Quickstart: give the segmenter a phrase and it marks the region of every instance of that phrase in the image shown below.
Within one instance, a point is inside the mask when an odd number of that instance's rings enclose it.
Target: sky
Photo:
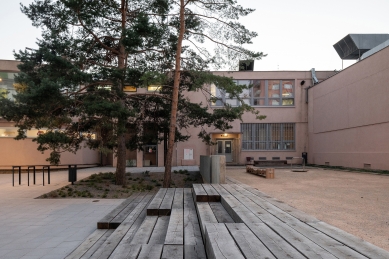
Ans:
[[[304,0],[238,0],[238,3],[244,7],[256,9],[254,13],[240,20],[248,29],[258,32],[258,37],[253,40],[253,44],[245,47],[254,50],[263,52],[268,55],[260,61],[256,61],[254,70],[259,71],[288,70],[309,70],[313,68],[320,70],[341,70],[342,66],[342,61],[333,47],[334,44],[350,33],[389,33],[389,0],[324,0],[320,1]],[[27,5],[34,0],[0,0],[0,22],[2,29],[0,36],[0,59],[14,60],[13,51],[22,50],[26,47],[35,48],[36,39],[40,37],[40,30],[32,26],[31,22],[20,10],[20,2]],[[345,61],[343,63],[343,69],[355,63],[355,61]]]

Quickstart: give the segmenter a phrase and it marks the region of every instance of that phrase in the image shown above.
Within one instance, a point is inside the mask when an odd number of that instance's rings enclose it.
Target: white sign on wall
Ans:
[[[184,160],[193,160],[193,149],[184,149]]]

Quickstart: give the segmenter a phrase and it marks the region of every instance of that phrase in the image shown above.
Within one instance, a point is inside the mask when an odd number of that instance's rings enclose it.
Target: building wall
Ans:
[[[222,75],[236,79],[241,79],[286,80],[294,80],[294,85],[295,105],[291,106],[267,107],[261,106],[255,108],[260,111],[260,115],[266,115],[266,118],[262,120],[257,120],[254,114],[248,113],[243,115],[242,121],[237,120],[232,123],[233,127],[225,132],[221,132],[211,128],[207,130],[213,133],[213,140],[219,139],[223,139],[222,133],[228,133],[227,139],[232,136],[236,140],[234,150],[239,153],[234,155],[234,163],[245,164],[246,157],[254,157],[256,161],[260,157],[266,157],[270,160],[274,157],[280,157],[280,159],[286,159],[286,157],[301,157],[302,152],[308,151],[308,111],[306,101],[306,88],[312,84],[311,71],[240,71],[230,72],[213,72],[217,75]],[[241,123],[295,123],[295,150],[287,150],[249,151],[241,150]],[[179,157],[178,162],[181,158],[180,153],[183,157],[183,151],[184,147],[194,147],[196,164],[199,164],[199,159],[200,155],[210,155],[215,154],[215,146],[209,147],[196,137],[200,129],[191,129],[192,137],[188,142],[178,144],[177,152]],[[187,95],[191,101],[206,103],[206,99],[203,92],[192,92]],[[318,71],[316,74],[319,80],[324,80],[335,73],[332,71]],[[301,85],[302,80],[306,82]]]
[[[389,153],[389,75],[389,48],[386,48],[346,69],[332,77],[309,89],[309,141],[308,162],[316,164],[328,164],[332,166],[342,166],[358,168],[369,167],[373,169],[389,169],[388,157]]]

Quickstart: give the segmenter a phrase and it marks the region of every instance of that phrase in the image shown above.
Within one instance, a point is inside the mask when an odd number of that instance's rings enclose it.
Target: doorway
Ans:
[[[233,162],[233,141],[231,140],[217,140],[217,155],[225,155],[226,161],[227,163],[232,162]]]

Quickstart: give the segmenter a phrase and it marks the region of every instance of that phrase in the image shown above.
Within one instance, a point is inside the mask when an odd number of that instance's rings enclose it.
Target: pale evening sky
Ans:
[[[301,0],[237,0],[242,6],[257,9],[254,13],[240,20],[248,28],[257,32],[258,36],[249,48],[269,54],[264,59],[255,63],[255,70],[261,71],[278,70],[309,70],[313,67],[317,70],[338,70],[342,68],[342,62],[332,45],[350,33],[389,33],[389,16],[387,12],[389,8],[389,0],[327,0],[323,1]],[[2,29],[0,36],[0,59],[14,60],[13,50],[19,50],[27,47],[34,48],[36,39],[40,37],[40,30],[32,26],[30,21],[20,10],[19,3],[28,4],[33,0],[0,0],[1,5],[0,14],[0,22]],[[355,63],[355,61],[344,61],[344,67]]]

